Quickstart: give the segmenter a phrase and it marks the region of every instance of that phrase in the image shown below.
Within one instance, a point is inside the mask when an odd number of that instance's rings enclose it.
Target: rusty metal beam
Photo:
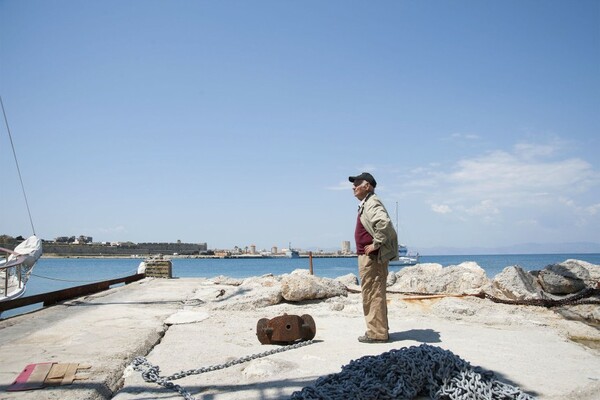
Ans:
[[[136,274],[129,276],[105,281],[97,282],[90,284],[68,288],[56,291],[39,294],[2,302],[0,302],[0,312],[33,304],[42,303],[46,306],[54,304],[59,302],[109,289],[113,284],[123,283],[127,284],[144,278],[146,274]]]

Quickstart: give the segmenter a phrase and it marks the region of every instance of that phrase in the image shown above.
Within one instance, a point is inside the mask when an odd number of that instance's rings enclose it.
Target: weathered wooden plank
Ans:
[[[59,363],[53,365],[44,382],[47,385],[51,386],[60,385],[62,382],[68,367],[70,364],[63,363]]]
[[[64,375],[64,377],[61,384],[63,385],[72,384],[75,379],[75,376],[78,369],[79,364],[65,364],[68,366]]]

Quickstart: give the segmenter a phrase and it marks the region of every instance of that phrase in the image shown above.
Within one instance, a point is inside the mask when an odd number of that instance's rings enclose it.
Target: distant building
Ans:
[[[256,245],[252,244],[251,246],[250,244],[250,254],[256,254]]]
[[[81,244],[87,244],[92,243],[93,239],[92,237],[83,235],[78,236],[80,237],[70,236],[72,237],[63,236],[55,238],[54,241],[56,243],[60,243]]]
[[[278,250],[277,246],[273,246],[271,250],[271,254],[274,254],[272,255],[278,254]]]
[[[342,244],[342,254],[351,254],[351,248],[350,241],[343,241]]]
[[[93,238],[90,236],[80,235],[76,240],[75,238],[74,244],[86,244],[91,243],[93,242]]]

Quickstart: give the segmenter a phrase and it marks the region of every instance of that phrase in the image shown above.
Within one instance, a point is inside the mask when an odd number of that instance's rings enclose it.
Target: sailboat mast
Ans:
[[[24,198],[31,226],[34,236],[35,234],[35,228],[33,222],[25,189],[17,157],[10,129],[3,102],[0,95],[0,106],[1,106],[7,131],[10,141],[17,171],[21,186],[22,191]]]

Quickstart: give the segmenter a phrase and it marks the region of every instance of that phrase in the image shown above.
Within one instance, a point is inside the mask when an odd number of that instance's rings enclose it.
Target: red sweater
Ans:
[[[373,238],[364,227],[360,220],[360,215],[358,213],[356,226],[355,231],[355,237],[357,253],[359,255],[365,255],[364,247],[368,245],[373,243]],[[374,255],[378,253],[379,249],[378,249],[371,253]]]

